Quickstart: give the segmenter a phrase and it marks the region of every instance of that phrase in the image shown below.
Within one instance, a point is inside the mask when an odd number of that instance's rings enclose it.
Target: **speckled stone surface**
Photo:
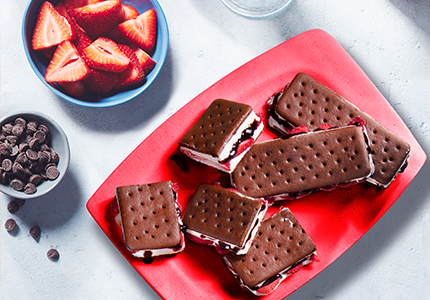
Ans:
[[[275,16],[264,19],[250,19],[237,15],[224,6],[220,0],[186,0],[182,1],[160,0],[169,24],[170,36],[169,50],[165,64],[158,78],[147,91],[132,101],[116,107],[97,109],[80,107],[59,99],[44,86],[32,71],[24,53],[21,38],[21,21],[27,1],[1,0],[1,63],[1,117],[23,108],[47,113],[59,123],[68,135],[72,153],[69,171],[54,191],[36,200],[29,200],[13,215],[6,208],[11,199],[0,194],[1,227],[0,231],[1,257],[0,299],[161,299],[124,259],[90,216],[85,207],[87,201],[105,179],[131,151],[166,119],[201,92],[235,69],[263,52],[308,29],[320,28],[332,35],[358,63],[402,118],[428,155],[430,150],[430,3],[426,0],[353,0],[345,1],[293,0],[287,8]],[[316,299],[426,299],[430,293],[430,259],[428,253],[430,246],[430,189],[428,184],[430,168],[428,162],[400,198],[371,230],[341,257],[307,284],[290,296],[287,300]],[[12,232],[7,232],[3,224],[12,217],[16,220],[17,226]],[[41,228],[41,235],[38,241],[32,238],[29,232],[36,224]],[[52,248],[57,249],[60,255],[57,261],[47,259],[47,251]]]

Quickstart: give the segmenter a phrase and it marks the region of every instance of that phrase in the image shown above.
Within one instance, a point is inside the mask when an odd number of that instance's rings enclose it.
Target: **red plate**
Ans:
[[[104,232],[134,268],[163,299],[242,299],[252,297],[241,289],[238,283],[224,266],[221,258],[212,247],[201,246],[187,240],[185,251],[173,257],[156,258],[152,265],[147,265],[130,255],[122,243],[120,230],[114,222],[111,206],[117,186],[170,180],[179,184],[179,202],[184,209],[199,183],[224,180],[225,176],[213,169],[190,161],[190,173],[185,173],[169,157],[177,152],[178,142],[214,99],[221,98],[250,104],[257,113],[263,114],[266,101],[272,94],[280,90],[299,72],[305,72],[343,96],[410,143],[411,149],[409,165],[386,190],[378,191],[373,187],[365,184],[347,188],[339,188],[331,192],[321,192],[294,201],[279,203],[270,209],[268,215],[272,214],[283,205],[288,206],[316,244],[321,262],[314,262],[288,278],[271,294],[264,299],[280,299],[286,297],[315,276],[345,252],[374,225],[398,198],[419,171],[426,159],[426,155],[406,126],[380,92],[345,50],[326,31],[312,30],[301,34],[268,51],[242,66],[216,83],[191,101],[165,122],[135,149],[106,180],[87,203],[88,210]],[[265,129],[258,141],[270,139],[275,136]]]

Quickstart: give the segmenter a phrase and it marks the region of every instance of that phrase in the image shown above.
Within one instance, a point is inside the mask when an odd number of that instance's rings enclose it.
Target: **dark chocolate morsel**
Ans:
[[[47,168],[46,173],[47,178],[51,180],[55,180],[59,175],[59,171],[57,167],[53,166],[49,166],[51,167]]]
[[[16,213],[19,209],[19,206],[16,200],[13,200],[9,202],[7,206],[8,211],[12,214]]]
[[[25,194],[32,194],[36,193],[37,189],[35,184],[31,183],[27,183],[24,187],[23,191],[24,191]]]
[[[47,255],[48,259],[52,261],[58,261],[59,257],[59,252],[55,249],[50,249],[49,251],[48,249]]]
[[[29,232],[32,237],[37,241],[39,241],[41,233],[41,230],[39,226],[33,226],[35,227],[31,228]]]
[[[24,185],[22,181],[18,179],[17,180],[16,178],[12,180],[9,185],[15,190],[20,191],[23,189]]]
[[[14,219],[11,218],[7,220],[6,219],[5,226],[6,231],[10,232],[11,231],[15,229],[16,225],[16,223]]]
[[[9,159],[7,158],[3,160],[1,166],[2,164],[3,171],[6,171],[7,172],[11,170],[13,165],[12,161]]]

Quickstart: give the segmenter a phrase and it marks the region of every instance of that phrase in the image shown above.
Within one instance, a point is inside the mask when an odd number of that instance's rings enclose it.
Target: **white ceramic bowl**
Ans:
[[[124,90],[114,91],[104,94],[96,94],[88,92],[78,98],[68,95],[59,84],[51,85],[45,81],[44,76],[49,60],[45,55],[32,49],[31,44],[32,36],[40,7],[45,0],[30,0],[23,17],[22,30],[22,36],[24,48],[27,58],[34,72],[45,85],[53,92],[60,97],[75,104],[88,107],[107,107],[117,105],[128,101],[139,95],[147,89],[157,77],[164,63],[168,49],[169,35],[167,21],[163,11],[157,0],[122,0],[122,3],[130,5],[136,8],[140,14],[149,9],[154,8],[157,15],[157,34],[156,47],[152,57],[156,62],[156,66],[146,77],[144,83]],[[55,6],[60,0],[50,0]]]
[[[70,149],[67,136],[59,125],[50,117],[38,112],[28,111],[24,111],[15,113],[12,115],[1,118],[1,126],[10,122],[14,122],[16,118],[21,117],[27,121],[34,120],[40,124],[44,124],[50,129],[51,140],[49,145],[59,156],[57,167],[59,171],[59,176],[54,180],[46,180],[37,186],[37,191],[33,194],[27,194],[22,191],[18,191],[7,185],[1,184],[1,192],[15,198],[26,199],[39,197],[49,192],[61,181],[68,169],[70,158]]]

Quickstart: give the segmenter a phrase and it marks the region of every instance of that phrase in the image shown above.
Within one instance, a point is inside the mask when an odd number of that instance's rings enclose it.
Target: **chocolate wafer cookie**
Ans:
[[[260,296],[266,295],[274,291],[283,280],[291,274],[298,271],[301,267],[314,261],[317,259],[315,245],[288,208],[285,208],[270,218],[264,220],[255,239],[254,240],[250,249],[246,255],[238,256],[231,253],[226,254],[223,258],[227,267],[239,281],[241,286],[254,294]]]
[[[330,189],[340,184],[349,184],[362,181],[373,173],[373,164],[369,152],[363,127],[359,125],[350,125],[348,126],[294,135],[287,138],[280,138],[254,144],[231,175],[232,184],[239,192],[252,197],[263,197],[271,201],[296,198],[321,189]]]
[[[283,133],[288,133],[292,128],[303,125],[307,126],[312,131],[326,122],[332,126],[344,126],[357,116],[361,116],[366,122],[366,126],[371,143],[372,155],[373,161],[375,165],[375,172],[367,181],[371,183],[383,188],[388,187],[397,174],[406,168],[411,146],[404,140],[393,132],[389,130],[341,96],[305,73],[299,73],[286,87],[280,94],[276,95],[269,100],[268,108],[270,112],[268,122],[269,126],[278,130]]]
[[[202,183],[196,190],[182,218],[183,223],[186,227],[186,233],[189,238],[197,243],[214,246],[219,253],[231,251],[237,254],[244,254],[248,251],[254,237],[267,211],[267,205],[265,200],[261,199],[256,199],[244,196],[235,191],[212,184]]]
[[[195,124],[184,136],[179,143],[179,150],[191,158],[204,164],[211,166],[228,173],[232,172],[237,164],[262,131],[264,126],[260,118],[253,112],[252,108],[248,105],[217,98],[208,108]]]
[[[179,216],[181,212],[176,204],[176,194],[170,181],[149,184],[141,185],[120,186],[116,188],[116,195],[120,213],[125,245],[133,256],[144,258],[146,262],[150,262],[154,256],[180,253],[185,247],[183,235],[180,227],[182,223]]]

